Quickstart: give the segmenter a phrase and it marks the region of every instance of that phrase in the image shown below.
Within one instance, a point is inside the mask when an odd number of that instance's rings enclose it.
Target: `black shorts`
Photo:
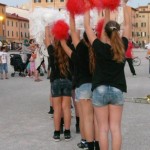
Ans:
[[[66,79],[57,79],[52,82],[51,83],[51,93],[52,97],[56,97],[67,96],[71,97],[72,93],[71,94],[72,90],[72,82],[70,80]]]

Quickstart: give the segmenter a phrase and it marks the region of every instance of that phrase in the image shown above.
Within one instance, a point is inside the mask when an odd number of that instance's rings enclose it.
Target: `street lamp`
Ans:
[[[4,19],[4,17],[2,16],[0,16],[0,21],[3,21]]]
[[[0,37],[1,41],[4,37],[4,32],[5,28],[4,23],[4,19],[5,19],[3,15],[0,15],[0,26],[1,24],[0,32],[2,32],[2,34],[0,33],[1,34]]]

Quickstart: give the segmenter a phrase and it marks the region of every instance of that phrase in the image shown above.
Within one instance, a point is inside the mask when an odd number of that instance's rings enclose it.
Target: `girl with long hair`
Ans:
[[[60,41],[55,39],[53,40],[51,36],[47,35],[49,34],[48,27],[46,29],[45,36],[46,34],[45,42],[48,48],[48,53],[50,58],[50,62],[49,62],[51,70],[50,78],[51,86],[51,95],[53,100],[54,118],[54,126],[55,130],[54,132],[53,139],[56,141],[60,141],[60,124],[62,115],[63,113],[64,120],[64,124],[65,128],[64,135],[65,140],[68,141],[71,139],[70,127],[71,123],[71,97],[72,83],[71,66],[71,62],[69,58],[62,48]]]
[[[95,138],[94,137],[94,121],[93,108],[91,100],[92,96],[91,85],[92,79],[92,75],[94,71],[95,63],[94,53],[93,52],[91,46],[87,37],[86,33],[83,34],[83,39],[81,40],[76,31],[75,24],[74,16],[70,14],[70,25],[71,35],[74,47],[75,47],[75,51],[73,52],[67,45],[65,40],[61,40],[61,43],[63,48],[68,56],[70,57],[74,64],[76,68],[75,72],[76,82],[75,94],[75,98],[78,104],[79,115],[80,119],[80,130],[82,141],[77,145],[81,148],[87,149],[90,150],[94,150],[94,143]],[[97,144],[95,145],[97,146],[96,150],[99,150],[99,145]],[[84,143],[86,139],[87,143]],[[95,142],[96,143],[98,143],[99,142]]]
[[[121,121],[124,101],[123,94],[127,90],[125,76],[124,72],[125,60],[125,52],[128,46],[129,30],[130,21],[129,20],[128,10],[127,6],[124,6],[124,29],[122,38],[119,33],[120,29],[120,25],[115,21],[109,21],[110,12],[107,8],[105,11],[105,22],[103,30],[101,39],[98,39],[95,35],[90,25],[90,16],[89,11],[85,12],[84,17],[84,26],[89,40],[94,50],[96,59],[95,70],[93,74],[92,87],[93,94],[92,101],[97,122],[98,122],[99,136],[99,141],[101,150],[109,150],[108,134],[110,130],[112,141],[111,148],[114,150],[121,150],[121,144],[122,140],[121,131]]]

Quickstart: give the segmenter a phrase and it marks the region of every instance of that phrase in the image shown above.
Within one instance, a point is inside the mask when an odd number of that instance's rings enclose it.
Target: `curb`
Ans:
[[[150,104],[150,99],[148,97],[138,98],[130,97],[132,98],[125,98],[125,102],[139,103],[144,104]]]

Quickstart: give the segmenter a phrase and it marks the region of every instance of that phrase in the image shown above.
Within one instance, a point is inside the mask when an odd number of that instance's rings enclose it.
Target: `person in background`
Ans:
[[[3,79],[3,75],[2,64],[2,56],[3,52],[1,50],[1,46],[0,49],[0,79]]]
[[[29,60],[30,62],[30,77],[34,77],[35,71],[35,63],[36,55],[33,51]]]
[[[2,50],[1,55],[1,67],[0,72],[1,70],[0,74],[1,72],[1,79],[5,79],[3,78],[8,79],[8,63],[7,65],[8,61],[8,55],[6,51],[6,47],[2,46],[4,47],[1,47],[1,52]],[[3,70],[5,74],[5,76],[3,76],[3,75]]]
[[[148,51],[147,49],[146,59],[149,60],[149,79],[150,77],[150,43],[147,47]]]
[[[132,41],[129,41],[128,44],[128,48],[125,54],[126,58],[126,62],[127,61],[131,72],[133,76],[136,76],[136,74],[133,64],[133,53],[132,55],[133,46]]]
[[[94,50],[96,59],[96,63],[95,70],[93,74],[92,87],[93,94],[92,98],[92,102],[94,107],[95,116],[98,124],[99,134],[99,142],[101,150],[109,150],[109,131],[111,135],[111,149],[116,150],[121,150],[122,139],[121,130],[121,125],[123,106],[124,102],[123,93],[127,91],[127,87],[126,82],[124,71],[125,61],[125,52],[128,46],[129,31],[131,22],[130,21],[129,13],[128,13],[130,9],[125,5],[124,8],[124,29],[122,38],[119,33],[120,29],[120,25],[115,21],[110,21],[110,10],[105,8],[105,13],[104,26],[100,40],[96,36],[90,25],[90,11],[85,12],[84,17],[84,26],[89,40]]]

